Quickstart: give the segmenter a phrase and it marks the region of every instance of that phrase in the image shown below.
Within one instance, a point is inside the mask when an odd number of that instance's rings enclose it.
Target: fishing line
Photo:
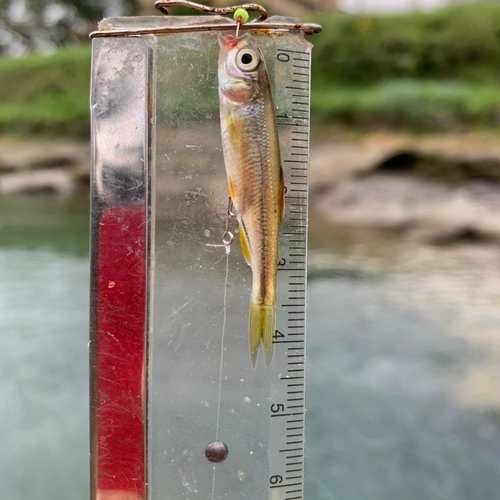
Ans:
[[[227,289],[228,285],[229,263],[229,253],[231,252],[226,252],[226,265],[225,278],[224,289],[223,312],[223,321],[221,343],[220,368],[219,371],[219,389],[217,410],[216,431],[216,436],[215,440],[218,441],[219,432],[220,410],[221,403],[222,381],[223,364],[224,354],[224,339],[226,326],[227,314]],[[214,500],[215,482],[216,464],[213,467],[213,477],[212,500]]]
[[[220,412],[221,402],[222,382],[222,378],[224,355],[224,341],[227,317],[227,293],[229,269],[229,256],[234,236],[229,230],[229,218],[234,215],[232,211],[232,201],[230,195],[229,197],[226,219],[226,227],[222,237],[223,245],[216,245],[225,247],[226,260],[224,288],[223,307],[223,322],[221,340],[220,369],[219,367],[219,388],[217,409],[216,432],[216,436],[215,441],[218,441],[219,433]],[[215,484],[216,465],[213,465],[213,472],[212,500],[214,500]]]
[[[231,196],[229,196],[226,220],[226,226],[222,238],[222,242],[225,248],[226,258],[225,278],[224,285],[223,314],[223,321],[221,341],[220,367],[219,370],[219,389],[217,409],[216,432],[216,436],[215,441],[217,442],[219,438],[219,428],[222,385],[222,378],[224,354],[224,341],[227,316],[227,294],[229,267],[229,256],[234,236],[229,230],[229,219],[234,216]],[[248,13],[245,9],[241,8],[235,11],[234,18],[237,22],[236,33],[236,37],[238,37],[241,24],[247,21],[249,17]],[[215,490],[216,465],[213,465],[213,472],[212,500],[214,500]]]
[[[226,326],[227,314],[227,290],[228,284],[229,262],[229,253],[226,253],[226,265],[225,278],[224,289],[223,322],[221,344],[221,357],[219,375],[219,390],[217,411],[216,432],[216,441],[218,440],[219,432],[220,408],[221,397],[222,379],[223,362],[224,354],[224,339]]]

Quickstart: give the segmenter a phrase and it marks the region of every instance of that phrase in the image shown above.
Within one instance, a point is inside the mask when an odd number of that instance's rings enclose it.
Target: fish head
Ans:
[[[247,33],[239,37],[229,34],[223,35],[219,33],[218,38],[220,46],[219,63],[218,71],[219,77],[219,89],[222,94],[234,101],[244,103],[249,100],[256,99],[260,94],[261,83],[263,78],[267,78],[267,72],[264,59],[255,41],[251,35]]]

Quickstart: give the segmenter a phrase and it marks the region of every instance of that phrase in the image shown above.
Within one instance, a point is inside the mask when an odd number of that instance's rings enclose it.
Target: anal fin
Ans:
[[[239,233],[241,246],[243,255],[247,263],[247,264],[251,265],[251,259],[249,247],[247,239],[243,228],[241,224],[239,227]]]

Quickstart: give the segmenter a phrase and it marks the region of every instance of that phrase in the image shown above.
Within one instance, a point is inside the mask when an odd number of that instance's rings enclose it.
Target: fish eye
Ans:
[[[249,49],[242,49],[237,55],[236,59],[236,63],[238,68],[243,71],[254,71],[260,63],[260,59],[258,55],[253,51]]]

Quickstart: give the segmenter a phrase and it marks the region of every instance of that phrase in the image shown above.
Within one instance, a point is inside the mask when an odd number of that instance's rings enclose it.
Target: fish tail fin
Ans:
[[[265,358],[265,365],[269,366],[273,357],[274,348],[273,339],[275,331],[275,325],[276,305],[259,305],[251,300],[250,307],[250,351],[253,368],[255,369],[257,357],[261,341],[263,343]]]

